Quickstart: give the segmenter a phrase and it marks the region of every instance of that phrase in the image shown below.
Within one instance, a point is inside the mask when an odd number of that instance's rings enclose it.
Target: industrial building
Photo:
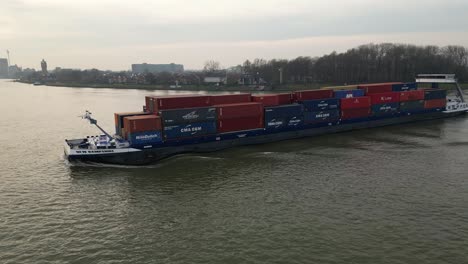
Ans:
[[[175,63],[167,64],[151,64],[143,63],[141,64],[132,64],[132,72],[135,73],[158,73],[162,72],[177,73],[183,73],[184,71],[184,66],[181,64],[173,64]]]
[[[5,58],[0,58],[0,78],[8,78],[8,69],[9,65],[8,64],[8,60]]]

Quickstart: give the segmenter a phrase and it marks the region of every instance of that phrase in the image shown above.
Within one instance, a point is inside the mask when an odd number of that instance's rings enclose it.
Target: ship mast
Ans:
[[[81,118],[85,119],[89,120],[90,124],[94,125],[103,133],[108,137],[111,139],[114,138],[101,127],[97,124],[97,120],[91,117],[92,113],[90,111],[86,110],[84,115],[80,117],[83,117]]]

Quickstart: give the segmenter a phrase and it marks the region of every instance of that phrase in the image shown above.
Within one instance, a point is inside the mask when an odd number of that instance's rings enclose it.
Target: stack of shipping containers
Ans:
[[[302,101],[304,108],[304,120],[306,124],[313,124],[334,122],[339,120],[340,116],[340,104],[339,99],[335,98],[327,98],[329,99],[324,99],[308,100]]]
[[[398,112],[399,106],[399,92],[393,92],[393,85],[399,85],[402,83],[380,83],[378,84],[373,84],[359,85],[358,88],[365,91],[365,95],[369,97],[371,102],[371,114],[374,116],[386,116],[394,114]]]
[[[280,94],[276,94],[256,95],[252,96],[252,101],[262,103],[264,107],[264,126],[266,130],[271,131],[279,131],[284,129],[298,127],[303,124],[303,110],[302,105],[296,104],[291,104],[292,98],[291,93],[284,93]]]
[[[284,129],[296,128],[309,124],[316,125],[348,120],[366,118],[370,116],[382,117],[389,116],[399,113],[415,113],[430,109],[443,109],[446,105],[446,90],[440,89],[417,89],[416,83],[381,83],[352,86],[332,87],[328,89],[301,91],[289,93],[254,95],[249,93],[216,95],[186,95],[164,96],[149,96],[145,97],[147,112],[115,113],[116,134],[130,141],[132,145],[155,144],[167,141],[199,137],[221,133],[250,130],[263,129],[270,131],[280,131]]]
[[[341,110],[340,114],[340,118],[344,120],[358,118],[366,117],[369,115],[368,102],[369,98],[365,97],[365,92],[361,89],[357,89],[356,85],[355,89],[349,90],[335,90],[335,97],[340,100],[340,106]]]
[[[369,108],[368,99],[365,95],[365,91],[362,89],[357,89],[357,86],[347,86],[347,88],[354,88],[349,90],[347,89],[343,90],[338,87],[335,88],[334,95],[340,102],[340,118],[344,120],[359,118],[366,117],[370,115]]]
[[[216,125],[215,127],[216,118],[214,113],[214,109],[210,109],[210,96],[204,95],[176,95],[178,96],[146,97],[146,108],[163,119],[161,119],[163,130],[163,138],[167,140],[198,136],[216,133]]]
[[[155,115],[141,115],[137,116],[129,116],[124,118],[125,135],[124,137],[133,145],[138,145],[155,144],[162,143],[162,131],[161,118]]]
[[[424,108],[427,109],[437,109],[435,108],[445,109],[446,105],[446,101],[447,91],[444,89],[426,89],[428,90],[424,90],[424,100],[425,100],[424,104]]]
[[[371,112],[373,116],[389,116],[397,113],[399,109],[400,93],[391,91],[392,92],[376,93],[367,95],[371,98]]]
[[[345,98],[340,99],[341,113],[341,120],[346,120],[363,118],[368,117],[371,113],[371,104],[370,97],[366,96],[357,97]]]
[[[116,113],[114,114],[115,124],[116,135],[118,135],[125,138],[126,133],[125,130],[124,118],[127,117],[133,116],[148,115],[152,113],[146,112],[126,112],[124,113]]]
[[[210,102],[212,106],[216,108],[217,120],[217,129],[218,133],[222,133],[229,132],[247,130],[262,128],[263,126],[263,106],[259,103],[251,102],[251,93],[242,93],[240,94],[236,94],[214,95],[210,97]]]
[[[159,111],[159,115],[161,118],[163,126],[164,135],[164,139],[168,140],[194,137],[213,134],[217,133],[216,126],[216,121],[217,117],[216,112],[216,108],[212,107],[199,107],[195,108],[183,108]]]
[[[404,85],[398,86],[393,86],[393,90],[400,93],[400,113],[415,113],[420,112],[424,110],[424,90],[417,90],[416,82]]]
[[[216,105],[217,112],[217,116],[218,132],[221,133],[256,129],[264,127],[263,120],[263,106],[261,103],[251,102],[246,103],[226,104],[220,105]]]
[[[314,124],[334,122],[338,120],[340,116],[339,111],[339,99],[334,98],[334,94],[333,90],[329,89],[321,89],[323,90],[302,91],[294,92],[293,97],[295,101],[303,105],[304,109],[304,123],[309,124]]]

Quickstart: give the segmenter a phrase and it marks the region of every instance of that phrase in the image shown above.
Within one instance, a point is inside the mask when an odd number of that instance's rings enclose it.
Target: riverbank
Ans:
[[[81,83],[73,83],[51,82],[45,82],[40,85],[65,87],[84,88],[99,88],[122,89],[156,90],[177,90],[192,91],[235,92],[258,92],[267,91],[288,92],[294,90],[301,90],[318,89],[322,87],[330,86],[335,84],[324,83],[302,84],[263,86],[252,86],[230,85],[214,86],[216,85],[180,85],[176,88],[169,85],[157,85],[135,84],[103,84]],[[31,84],[34,82],[31,82],[16,80],[16,82]]]
[[[119,89],[157,90],[181,91],[200,91],[223,92],[264,92],[262,91],[271,92],[287,92],[301,90],[319,89],[324,87],[333,86],[338,86],[344,84],[322,83],[294,84],[266,86],[252,86],[230,85],[215,86],[213,85],[180,85],[178,88],[167,85],[157,85],[135,84],[102,84],[80,83],[45,82],[40,85],[64,87],[83,88],[96,88]],[[460,85],[463,90],[468,90],[468,83],[461,83]],[[31,82],[16,80],[14,81],[29,84],[34,84]],[[450,88],[450,85],[441,84],[441,88]]]

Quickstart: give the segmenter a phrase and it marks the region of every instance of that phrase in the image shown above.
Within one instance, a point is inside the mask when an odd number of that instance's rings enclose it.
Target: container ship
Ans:
[[[65,155],[70,162],[74,160],[125,165],[141,165],[150,164],[178,154],[211,152],[238,146],[259,144],[348,131],[457,116],[468,112],[468,105],[464,99],[463,93],[453,74],[426,74],[417,76],[416,82],[408,83],[396,82],[322,88],[322,89],[273,94],[251,94],[250,93],[213,95],[146,96],[143,111],[114,114],[116,134],[112,135],[101,128],[88,110],[83,116],[101,131],[101,135],[69,140],[65,140]],[[448,93],[449,90],[439,88],[440,83],[455,84],[454,93]]]

